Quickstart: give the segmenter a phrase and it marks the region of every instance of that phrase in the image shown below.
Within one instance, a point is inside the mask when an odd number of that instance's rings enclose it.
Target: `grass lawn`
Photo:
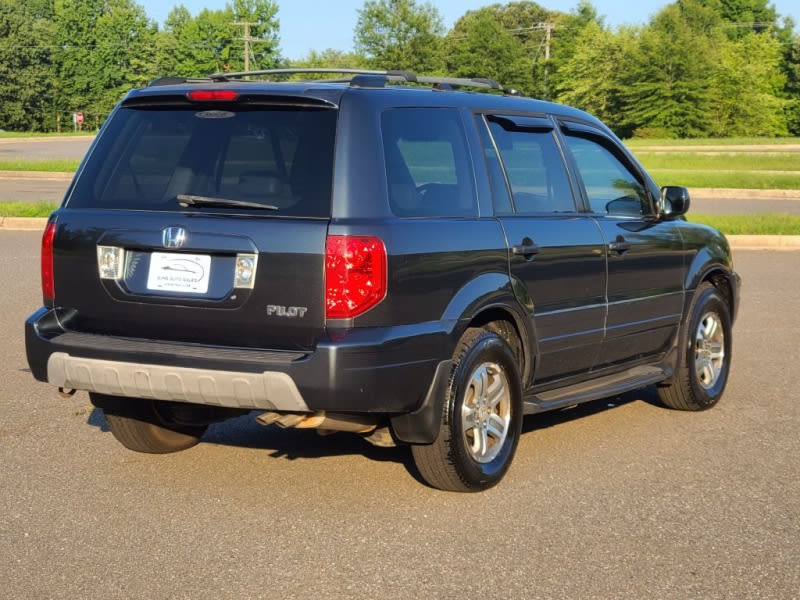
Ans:
[[[644,138],[623,140],[628,147],[633,149],[652,146],[716,146],[739,145],[785,145],[800,144],[800,138],[796,137],[786,138],[708,138],[686,139],[648,139]]]
[[[800,215],[776,214],[730,215],[695,213],[687,213],[688,221],[709,225],[718,229],[727,235],[800,235]]]
[[[774,153],[767,152],[761,153],[704,153],[670,152],[658,153],[642,151],[636,152],[636,156],[648,170],[668,169],[675,170],[725,170],[772,171],[788,171],[800,173],[800,155],[792,152]]]
[[[93,130],[89,131],[83,130],[85,131],[66,131],[57,133],[53,132],[44,133],[40,132],[22,132],[0,131],[0,139],[13,138],[27,138],[50,137],[64,137],[81,136],[90,137],[95,136],[97,132]]]
[[[78,160],[56,159],[50,160],[18,160],[0,160],[0,171],[25,171],[48,172],[57,172],[74,173],[78,168],[80,161]]]
[[[679,185],[691,188],[716,188],[800,190],[800,171],[792,173],[777,173],[757,171],[737,171],[723,172],[711,170],[706,171],[671,169],[647,169],[659,186],[668,185]]]
[[[0,217],[48,217],[58,206],[56,203],[44,202],[35,203],[8,201],[0,202]]]

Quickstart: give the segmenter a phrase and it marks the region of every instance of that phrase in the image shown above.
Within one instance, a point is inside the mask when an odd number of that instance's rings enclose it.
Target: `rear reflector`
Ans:
[[[56,227],[55,223],[49,222],[43,234],[41,249],[41,274],[43,301],[46,306],[52,306],[54,301],[54,280],[53,257],[53,246]]]
[[[326,243],[325,281],[326,291],[326,319],[343,319],[352,318],[364,313],[382,301],[387,291],[387,257],[384,244],[379,238],[370,236],[328,236]]]
[[[228,102],[237,100],[239,96],[238,92],[231,90],[193,90],[187,93],[187,96],[190,100],[200,102],[206,102],[221,101]]]

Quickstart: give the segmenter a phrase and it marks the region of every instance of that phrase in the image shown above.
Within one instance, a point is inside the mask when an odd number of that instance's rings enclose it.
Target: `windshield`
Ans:
[[[192,202],[188,210],[214,212],[247,212],[262,204],[273,215],[329,217],[336,111],[329,109],[238,107],[233,110],[193,108],[155,107],[123,108],[116,113],[102,135],[68,200],[67,207],[148,210],[186,210],[187,202],[180,200],[186,196],[225,199],[229,202]]]

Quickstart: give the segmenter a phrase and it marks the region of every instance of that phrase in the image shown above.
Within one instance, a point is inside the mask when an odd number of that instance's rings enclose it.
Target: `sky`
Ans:
[[[279,7],[278,17],[280,25],[280,45],[282,55],[290,59],[298,59],[307,55],[311,49],[319,51],[330,48],[351,52],[353,46],[353,32],[358,16],[357,12],[364,4],[364,0],[275,0]],[[605,19],[605,23],[611,26],[643,24],[670,1],[666,0],[605,1],[593,0],[593,4]],[[139,4],[143,5],[149,17],[155,20],[161,25],[174,5],[183,4],[194,16],[204,8],[221,9],[227,4],[227,0],[138,0]],[[448,29],[468,10],[491,4],[492,0],[432,0],[432,4],[438,9]],[[773,5],[780,15],[792,17],[796,24],[800,26],[800,2],[796,0],[772,0]],[[538,4],[548,9],[569,12],[577,5],[578,0],[537,0]],[[504,0],[493,0],[501,4]]]

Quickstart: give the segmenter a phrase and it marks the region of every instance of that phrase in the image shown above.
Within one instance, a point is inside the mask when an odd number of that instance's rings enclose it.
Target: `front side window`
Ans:
[[[467,144],[460,115],[455,109],[423,108],[399,108],[386,111],[382,116],[382,132],[389,201],[393,214],[403,217],[444,217],[477,216],[477,209],[473,174],[470,164]]]
[[[269,211],[281,216],[330,216],[330,209],[336,111],[328,109],[242,107],[234,109],[201,109],[193,107],[130,107],[119,110],[107,126],[76,184],[67,206],[73,208],[131,209],[138,210],[179,210],[181,199],[189,196],[238,201],[269,207]],[[206,210],[224,211],[232,209],[215,206]]]
[[[636,216],[648,213],[649,201],[645,188],[631,171],[606,147],[592,138],[568,134],[566,138],[568,147],[572,154],[587,195],[592,213],[627,216]]]

